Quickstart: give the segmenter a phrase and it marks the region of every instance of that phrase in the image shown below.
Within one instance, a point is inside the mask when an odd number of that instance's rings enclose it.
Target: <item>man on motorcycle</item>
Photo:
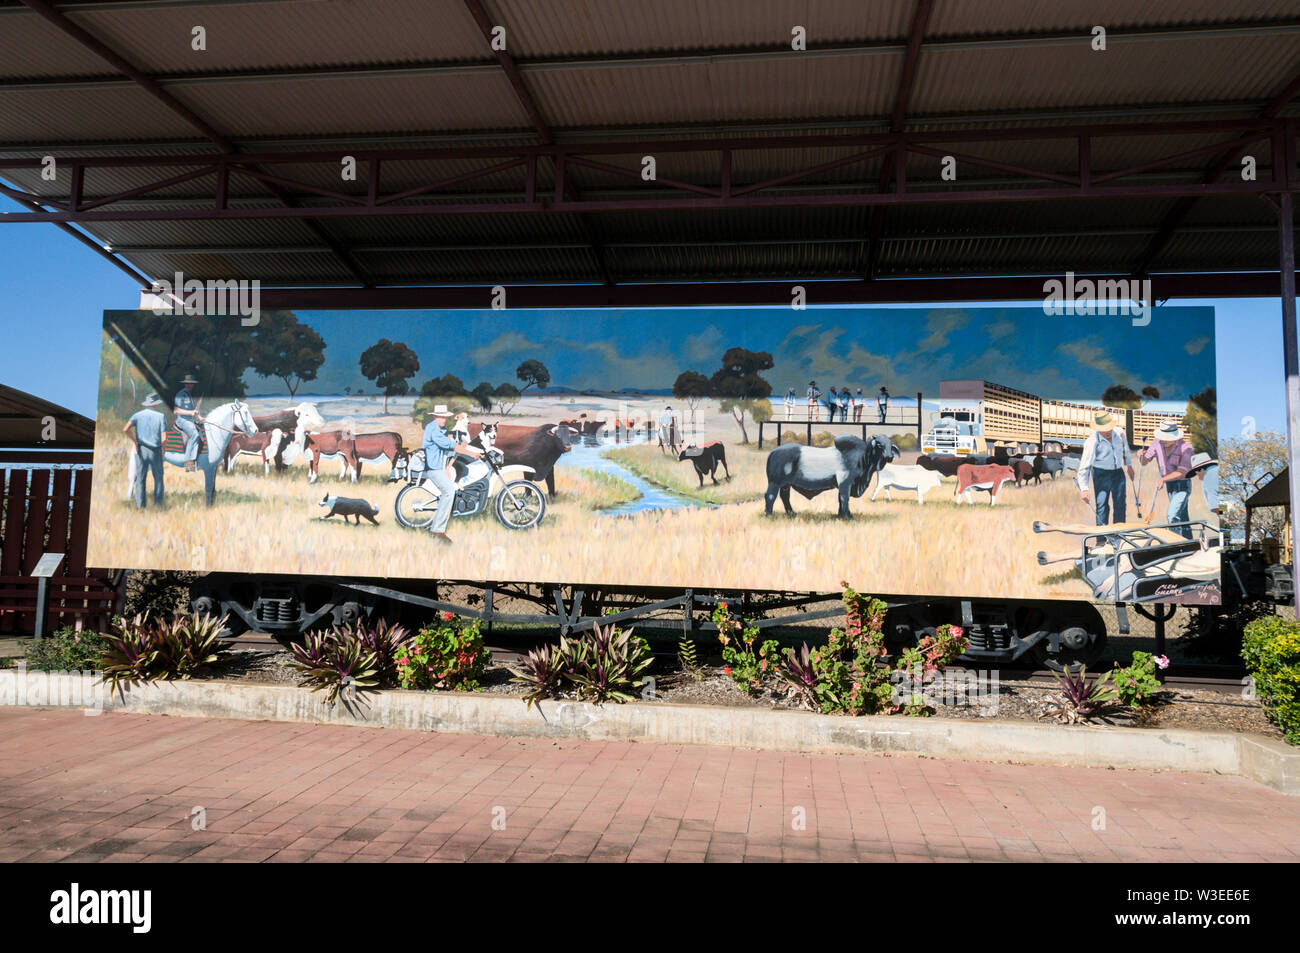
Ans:
[[[452,541],[445,531],[451,516],[456,489],[454,483],[447,473],[446,466],[457,453],[464,453],[477,459],[482,457],[482,451],[468,443],[457,443],[443,430],[450,413],[445,405],[437,404],[432,413],[433,421],[425,428],[422,445],[426,458],[425,478],[434,484],[438,491],[438,501],[429,529],[433,536],[441,542],[449,545]]]

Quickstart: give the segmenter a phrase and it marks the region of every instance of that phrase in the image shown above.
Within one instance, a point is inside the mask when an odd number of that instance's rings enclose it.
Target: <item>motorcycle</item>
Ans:
[[[504,453],[491,447],[480,460],[458,453],[454,461],[456,490],[451,517],[475,516],[490,506],[498,521],[508,529],[517,530],[532,528],[541,522],[547,510],[544,491],[524,476],[533,472],[529,467],[521,465],[503,465]],[[424,450],[416,450],[405,461],[406,486],[399,491],[394,506],[395,517],[402,526],[412,529],[427,529],[432,522],[439,498],[438,487],[425,478],[426,466]]]

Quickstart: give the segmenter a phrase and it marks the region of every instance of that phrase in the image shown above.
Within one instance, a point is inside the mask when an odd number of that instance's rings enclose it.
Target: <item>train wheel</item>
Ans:
[[[546,508],[545,494],[534,484],[528,481],[516,481],[505,485],[496,497],[494,509],[498,520],[509,529],[526,529],[538,525],[545,516]]]
[[[414,529],[423,529],[431,524],[433,520],[438,498],[436,494],[421,485],[411,483],[398,492],[394,505],[394,516],[403,527]]]
[[[1078,672],[1081,667],[1094,665],[1105,650],[1107,643],[1106,627],[1100,615],[1093,607],[1085,605],[1065,611],[1048,613],[1043,622],[1044,630],[1048,633],[1029,650],[1036,663],[1056,672]],[[1054,641],[1050,633],[1057,633]],[[1056,651],[1051,645],[1056,641]]]

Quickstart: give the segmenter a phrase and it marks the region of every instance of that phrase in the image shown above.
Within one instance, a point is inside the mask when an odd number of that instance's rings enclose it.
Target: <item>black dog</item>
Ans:
[[[329,507],[329,512],[319,519],[325,520],[335,515],[344,515],[345,523],[349,522],[348,517],[355,517],[357,526],[363,516],[375,525],[379,525],[378,521],[374,518],[380,510],[364,499],[340,497],[327,493],[319,505]]]

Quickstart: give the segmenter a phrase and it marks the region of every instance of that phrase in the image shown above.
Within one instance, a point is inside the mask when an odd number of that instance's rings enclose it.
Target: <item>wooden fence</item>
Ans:
[[[86,559],[92,480],[89,453],[37,453],[0,452],[0,633],[30,633],[34,630],[37,601],[37,580],[30,575],[40,557],[47,552],[64,552],[64,559],[48,585],[46,631],[80,621],[87,627],[103,627],[117,595],[107,579],[108,573],[87,568]]]

